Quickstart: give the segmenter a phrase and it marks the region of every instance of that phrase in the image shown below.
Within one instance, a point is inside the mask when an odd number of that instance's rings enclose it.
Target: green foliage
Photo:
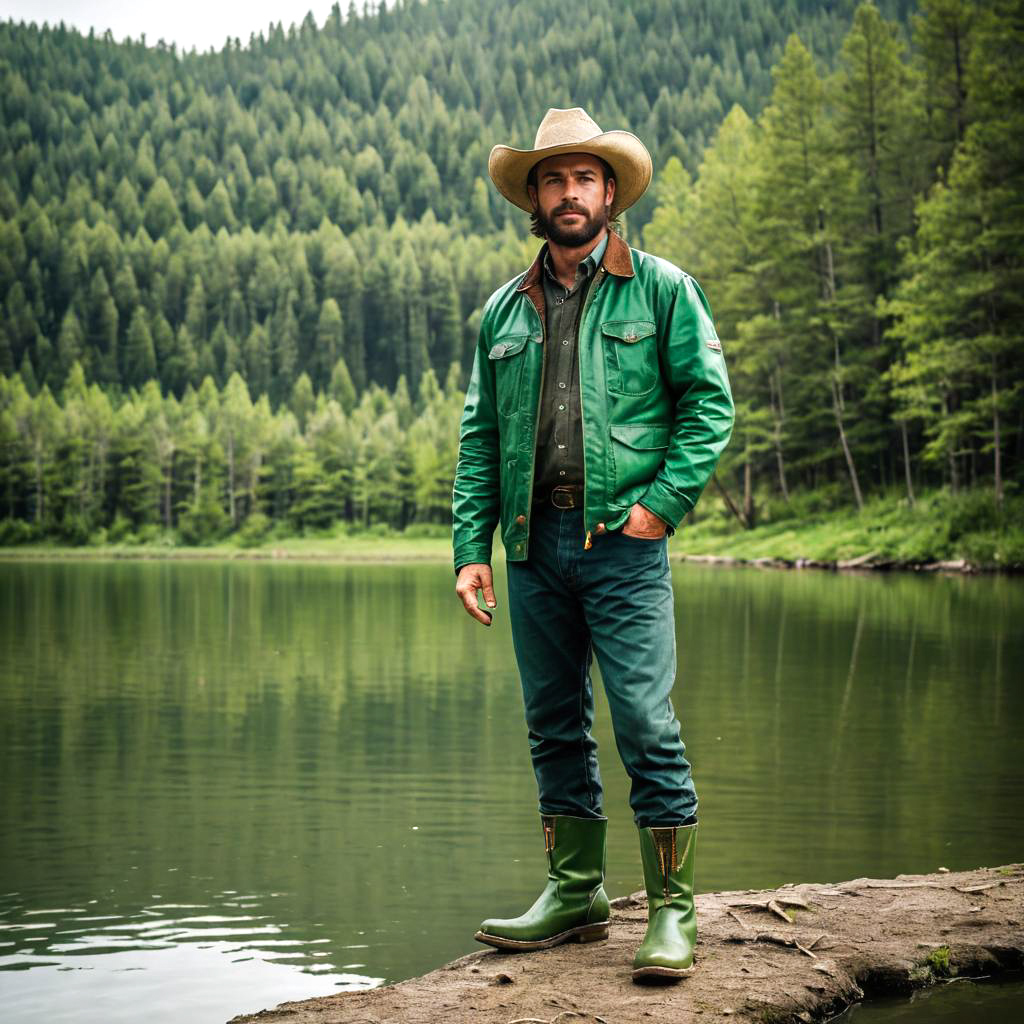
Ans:
[[[97,384],[87,384],[80,364],[73,365],[59,403],[45,386],[33,396],[19,374],[0,381],[0,544],[17,545],[53,538],[68,544],[165,542],[174,537],[186,544],[210,544],[233,534],[241,546],[261,544],[277,532],[336,532],[340,524],[380,533],[416,526],[425,537],[449,531],[458,428],[465,395],[457,388],[440,389],[432,369],[423,373],[414,407],[402,378],[394,393],[372,385],[356,404],[340,360],[331,392],[315,392],[306,374],[299,378],[289,407],[273,411],[265,395],[253,403],[243,377],[234,372],[222,389],[207,377],[197,391],[189,385],[181,399],[161,392],[153,380],[113,403]]]
[[[970,491],[992,483],[1002,559],[1022,479],[1024,244],[1022,35],[1014,1],[922,0],[908,45],[908,2],[825,5],[595,0],[582,16],[550,1],[509,6],[494,0],[429,0],[358,12],[201,56],[4,22],[0,38],[0,517],[73,542],[160,535],[205,542],[234,532],[244,544],[278,531],[448,523],[461,396],[483,304],[496,285],[523,269],[536,250],[526,217],[499,198],[484,177],[488,150],[496,140],[528,145],[544,108],[584,104],[604,127],[632,129],[655,155],[656,185],[627,215],[633,239],[696,275],[714,307],[738,406],[736,429],[717,476],[748,527],[872,505],[872,498],[902,484],[912,516],[916,490]],[[920,549],[989,536],[993,528],[979,504]]]
[[[302,372],[322,391],[342,357],[358,393],[372,382],[392,389],[403,372],[412,385],[429,365],[441,379],[454,359],[467,371],[473,337],[468,325],[494,287],[522,268],[529,219],[499,197],[486,179],[486,157],[494,141],[528,144],[546,107],[582,104],[607,128],[628,128],[646,140],[659,168],[673,157],[693,170],[726,109],[758,110],[769,92],[769,67],[787,33],[800,31],[830,57],[836,55],[849,15],[803,0],[778,9],[763,1],[723,6],[714,0],[591,2],[584,15],[549,0],[512,6],[493,0],[429,0],[334,13],[320,30],[309,20],[298,33],[272,28],[246,46],[202,55],[84,36],[73,30],[0,22],[0,373],[21,372],[28,386],[60,387],[77,359],[88,379],[114,389],[140,386],[151,377],[180,397],[209,374],[222,387],[236,369],[244,372],[252,394],[287,403]],[[655,205],[652,193],[630,211],[630,226],[641,229]],[[886,0],[887,10],[905,16],[907,0]]]
[[[900,31],[867,2],[857,8],[834,74],[824,80],[808,47],[794,35],[773,70],[773,94],[755,122],[733,108],[715,135],[692,182],[680,162],[670,160],[657,185],[658,204],[644,234],[646,247],[679,262],[698,277],[716,310],[737,406],[737,425],[718,472],[746,526],[807,512],[796,491],[832,496],[840,483],[856,507],[902,480],[911,506],[915,488],[946,485],[954,491],[991,482],[997,507],[1022,482],[1021,429],[1024,422],[1024,121],[1020,66],[1024,58],[1024,40],[1010,0],[982,8],[959,0],[930,0],[914,25],[922,52],[908,56]],[[941,109],[932,107],[928,83],[940,90]]]

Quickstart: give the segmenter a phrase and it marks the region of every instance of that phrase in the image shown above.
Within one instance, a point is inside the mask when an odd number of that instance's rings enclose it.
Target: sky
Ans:
[[[318,26],[322,26],[335,0],[181,0],[154,2],[150,0],[0,0],[0,20],[58,24],[61,20],[86,34],[91,26],[100,35],[109,28],[118,42],[129,36],[136,40],[145,32],[147,44],[155,45],[161,37],[168,43],[175,42],[181,50],[221,49],[227,37],[238,37],[244,46],[253,32],[265,32],[271,22],[281,21],[286,30],[290,23],[299,24],[311,10]],[[340,2],[342,13],[348,9],[348,0]],[[356,8],[362,10],[363,0],[356,0]]]

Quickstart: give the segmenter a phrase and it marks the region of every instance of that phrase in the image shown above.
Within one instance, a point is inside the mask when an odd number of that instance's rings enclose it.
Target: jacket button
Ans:
[[[521,514],[516,517],[515,523],[522,524],[526,522],[526,515]]]
[[[605,532],[606,528],[604,522],[599,522],[596,527],[596,532],[601,533]]]

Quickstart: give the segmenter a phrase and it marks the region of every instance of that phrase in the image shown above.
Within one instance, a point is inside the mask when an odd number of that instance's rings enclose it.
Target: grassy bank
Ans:
[[[691,555],[715,555],[747,560],[760,559],[809,560],[828,563],[862,559],[881,564],[912,565],[961,560],[980,568],[1024,567],[1024,499],[1006,498],[1001,517],[998,513],[990,490],[951,495],[943,491],[920,495],[912,508],[902,493],[868,499],[861,514],[851,507],[830,507],[832,496],[818,492],[795,496],[788,506],[776,502],[765,509],[765,521],[752,530],[744,530],[733,516],[707,514],[678,532],[673,549]]]
[[[980,568],[1024,568],[1024,498],[1007,499],[1000,519],[989,491],[957,495],[935,492],[920,496],[912,508],[899,494],[870,499],[861,514],[849,507],[831,507],[836,496],[820,491],[794,497],[789,505],[766,505],[763,524],[745,531],[734,518],[719,512],[719,503],[709,491],[697,522],[684,524],[669,544],[672,556],[715,556],[743,560],[769,559],[831,563],[860,559],[879,564],[912,565],[961,560]],[[29,559],[63,558],[362,561],[420,561],[451,562],[450,528],[438,525],[415,527],[400,533],[378,528],[360,532],[339,531],[312,536],[271,538],[254,544],[240,536],[206,546],[177,546],[171,533],[139,542],[76,547],[36,544],[0,548],[0,558]],[[495,558],[503,556],[500,539],[495,535]]]
[[[402,534],[378,535],[365,533],[353,535],[279,538],[257,545],[243,545],[229,541],[205,546],[176,545],[172,541],[126,544],[110,544],[76,547],[42,544],[0,548],[0,559],[26,560],[64,558],[83,559],[260,560],[350,561],[357,562],[392,561],[424,561],[449,562],[452,556],[450,536],[406,536]]]

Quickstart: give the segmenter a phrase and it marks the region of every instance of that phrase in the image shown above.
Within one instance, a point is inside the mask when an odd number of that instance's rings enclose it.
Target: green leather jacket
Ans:
[[[584,453],[584,548],[590,548],[593,536],[622,526],[637,501],[666,522],[670,533],[697,502],[730,436],[735,411],[722,350],[707,301],[695,280],[671,263],[630,247],[613,232],[581,313],[578,353]],[[539,398],[543,360],[545,305],[541,278],[543,248],[531,268],[495,291],[485,305],[460,427],[460,443],[453,492],[453,538],[455,570],[468,563],[490,563],[494,529],[500,521],[507,561],[526,560],[528,551]]]

